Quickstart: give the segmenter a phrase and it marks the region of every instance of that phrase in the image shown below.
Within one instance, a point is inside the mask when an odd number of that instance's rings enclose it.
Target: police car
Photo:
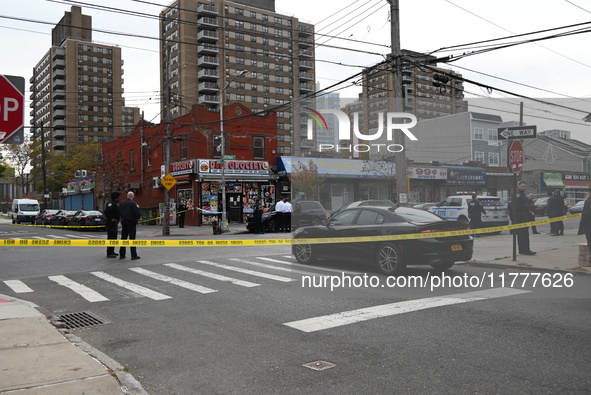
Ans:
[[[476,196],[487,213],[481,215],[483,227],[488,227],[505,226],[509,224],[509,217],[508,208],[501,197],[493,196]],[[451,220],[460,220],[469,221],[468,212],[468,204],[472,199],[471,194],[450,196],[442,202],[433,207],[429,207],[429,211],[441,217]]]

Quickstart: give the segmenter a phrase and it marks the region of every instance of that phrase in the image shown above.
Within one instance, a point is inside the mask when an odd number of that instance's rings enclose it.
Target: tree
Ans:
[[[120,157],[113,158],[109,156],[105,158],[100,162],[95,171],[95,191],[107,198],[110,196],[111,192],[123,190],[128,178],[130,169],[130,165]]]
[[[375,157],[375,160],[364,160],[363,165],[362,172],[369,175],[378,176],[385,182],[388,187],[388,193],[395,197],[394,192],[396,189],[396,165],[393,156],[389,156],[386,154],[381,154]]]
[[[292,192],[300,192],[305,193],[306,199],[315,200],[319,200],[319,191],[326,179],[318,176],[318,167],[314,161],[310,160],[308,165],[302,162],[300,162],[296,165],[292,167],[291,177],[292,187]]]
[[[29,142],[25,142],[22,144],[10,144],[5,149],[7,161],[11,164],[15,171],[14,175],[16,179],[16,186],[22,191],[26,191],[29,184],[31,184],[33,180],[30,178],[25,176],[25,171],[30,164],[33,157],[33,143]]]

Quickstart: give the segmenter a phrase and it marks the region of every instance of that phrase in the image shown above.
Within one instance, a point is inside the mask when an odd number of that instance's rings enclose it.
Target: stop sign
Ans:
[[[23,77],[0,75],[0,143],[23,143],[22,133],[18,137],[18,132],[23,130],[24,122],[24,92],[25,82]]]
[[[508,161],[509,167],[513,173],[517,174],[521,172],[524,162],[524,153],[522,145],[520,140],[513,140],[510,146],[509,150]]]

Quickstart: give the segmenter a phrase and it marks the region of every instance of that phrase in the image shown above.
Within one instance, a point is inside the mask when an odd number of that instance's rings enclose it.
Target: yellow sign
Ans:
[[[160,180],[161,184],[168,190],[169,190],[175,186],[177,182],[175,178],[169,173],[165,177]]]

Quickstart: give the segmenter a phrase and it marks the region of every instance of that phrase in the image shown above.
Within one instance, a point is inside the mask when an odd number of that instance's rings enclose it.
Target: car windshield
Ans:
[[[506,206],[506,205],[501,199],[497,198],[492,198],[480,197],[482,198],[478,198],[478,199],[481,203],[483,206],[493,207],[498,206]]]
[[[19,204],[19,210],[24,211],[38,211],[39,209],[39,205],[35,204]]]
[[[421,222],[430,222],[443,221],[445,220],[436,215],[430,212],[423,210],[402,207],[394,209],[394,213],[409,222],[414,222],[412,223]]]
[[[538,205],[542,204],[546,204],[548,199],[547,197],[543,198],[540,198],[536,200],[534,204]]]

